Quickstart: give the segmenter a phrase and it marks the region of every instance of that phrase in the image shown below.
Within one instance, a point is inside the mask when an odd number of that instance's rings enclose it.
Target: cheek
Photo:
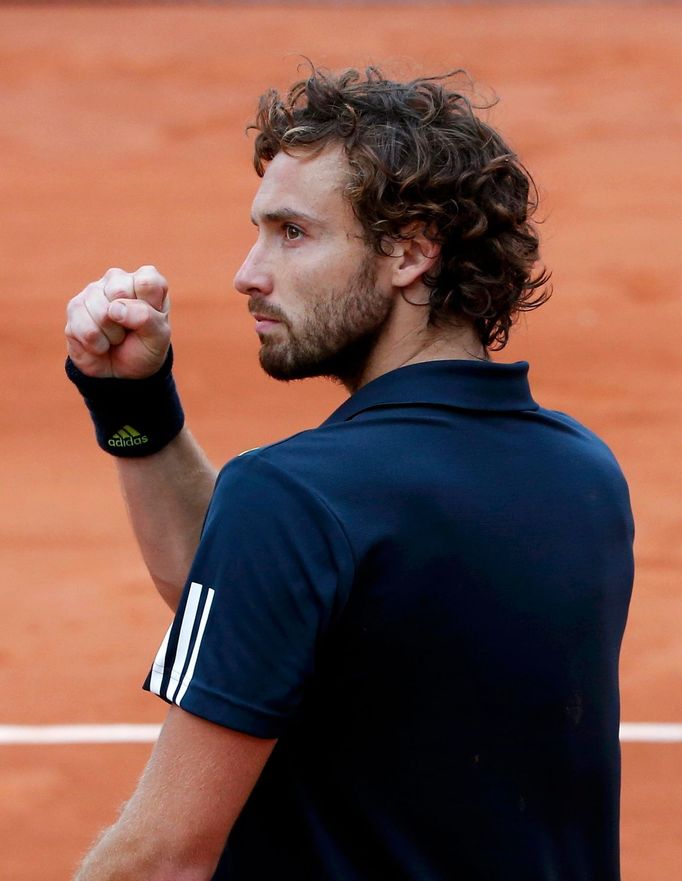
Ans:
[[[299,259],[290,262],[283,269],[282,278],[284,295],[288,298],[295,309],[298,303],[303,305],[322,297],[329,288],[335,286],[337,279],[341,277],[345,270],[344,262],[339,258],[338,252],[328,249],[321,249],[313,253],[312,248],[308,254],[301,253]]]
[[[350,241],[345,238],[313,248],[299,250],[295,257],[282,265],[279,277],[282,305],[290,317],[297,322],[311,318],[312,314],[320,315],[335,311],[335,306],[340,306],[340,301],[360,269],[365,264],[369,256],[364,244],[355,240]]]

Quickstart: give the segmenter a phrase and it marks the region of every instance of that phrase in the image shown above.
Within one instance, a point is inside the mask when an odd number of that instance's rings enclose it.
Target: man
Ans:
[[[176,614],[145,685],[172,705],[159,740],[135,794],[83,863],[78,880],[163,879],[505,881],[615,881],[618,877],[618,656],[632,583],[632,522],[626,485],[611,452],[571,417],[538,407],[529,393],[526,363],[493,364],[487,352],[505,344],[514,316],[543,302],[545,278],[532,276],[539,242],[530,223],[532,182],[501,136],[474,116],[469,100],[434,79],[388,82],[375,70],[331,75],[315,70],[283,99],[273,91],[262,97],[256,122],[255,165],[262,179],[251,210],[258,237],[234,280],[256,322],[262,367],[279,380],[327,374],[343,382],[352,396],[320,427],[237,457],[217,476],[186,429],[170,373],[167,284],[155,269],[111,270],[72,300],[68,312],[69,373],[87,399],[102,447],[116,455],[132,522],[154,582]]]

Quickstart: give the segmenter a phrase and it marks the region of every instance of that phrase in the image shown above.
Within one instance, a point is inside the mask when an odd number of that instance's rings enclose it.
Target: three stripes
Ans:
[[[129,425],[125,425],[114,434],[113,437],[117,437],[121,439],[140,437],[141,433],[131,426]]]
[[[201,644],[209,615],[215,592],[212,588],[205,588],[197,582],[191,582],[185,607],[181,617],[177,617],[168,630],[156,656],[146,686],[152,692],[167,700],[180,706],[193,677]]]

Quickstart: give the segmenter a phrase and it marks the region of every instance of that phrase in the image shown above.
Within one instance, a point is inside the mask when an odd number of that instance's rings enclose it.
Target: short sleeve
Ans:
[[[202,536],[177,613],[158,652],[144,688],[194,714],[214,722],[261,737],[279,737],[301,703],[306,685],[315,673],[322,643],[345,605],[353,578],[353,558],[344,530],[334,514],[304,480],[296,479],[255,451],[232,460],[221,472],[206,518]]]

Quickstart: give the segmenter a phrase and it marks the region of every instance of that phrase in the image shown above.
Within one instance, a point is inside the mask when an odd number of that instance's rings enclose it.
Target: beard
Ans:
[[[274,335],[263,338],[259,356],[261,366],[272,378],[285,381],[323,376],[332,378],[352,387],[361,375],[392,308],[392,298],[376,290],[376,274],[372,257],[368,255],[357,272],[342,289],[331,287],[311,301],[309,311],[299,327],[294,329],[287,320],[284,312],[271,305],[265,310],[266,314],[282,322],[286,336],[277,340]],[[255,302],[251,311],[259,311]]]

